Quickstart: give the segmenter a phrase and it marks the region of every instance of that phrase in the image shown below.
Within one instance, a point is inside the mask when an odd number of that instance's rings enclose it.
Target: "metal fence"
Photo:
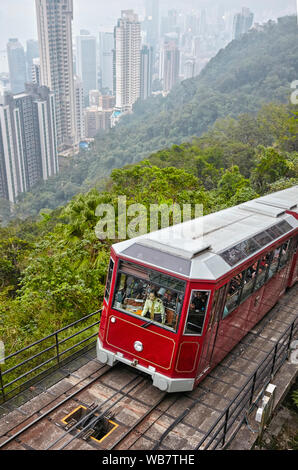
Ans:
[[[0,366],[0,402],[3,402],[30,386],[30,384],[42,375],[46,375],[49,371],[59,367],[64,363],[72,358],[78,352],[78,347],[81,354],[90,344],[94,344],[95,338],[98,334],[98,326],[100,322],[99,318],[94,322],[94,317],[99,317],[101,309],[78,320],[43,338],[4,358],[4,365]],[[85,323],[89,323],[84,328],[77,330],[77,327]],[[71,334],[66,336],[68,330],[76,330]],[[90,334],[91,329],[94,328],[94,332]],[[9,367],[9,363],[14,364]],[[92,321],[91,325],[88,321]]]
[[[231,403],[225,409],[218,418],[214,424],[197,446],[195,450],[216,449],[222,449],[226,447],[237,433],[242,425],[252,405],[257,402],[262,395],[262,393],[273,377],[287,359],[292,340],[298,332],[298,318],[296,318],[281,337],[274,347],[270,351],[254,373],[249,378]]]
[[[15,359],[25,353],[30,356],[2,372],[0,367],[0,400],[5,401],[22,390],[28,388],[33,376],[35,381],[43,374],[47,374],[56,365],[57,369],[66,359],[70,360],[73,356],[73,350],[79,347],[80,354],[87,343],[94,345],[94,338],[98,335],[97,331],[86,337],[74,342],[74,338],[81,336],[94,327],[98,327],[100,320],[94,322],[68,336],[61,339],[61,335],[68,330],[100,314],[99,310],[69,325],[5,358],[5,363],[10,360]],[[276,373],[287,359],[292,340],[298,332],[298,318],[296,318],[267,355],[257,369],[248,379],[234,399],[222,413],[204,437],[198,444],[196,449],[222,449],[231,441],[241,426],[252,404],[257,401],[262,392]],[[52,341],[52,344],[34,354],[30,355],[31,351],[39,347],[48,341]],[[6,378],[22,369],[26,371],[10,380]],[[70,341],[74,344],[64,349],[60,347]],[[45,354],[50,356],[45,361],[40,360]],[[28,370],[29,362],[34,363],[34,367]],[[49,355],[54,351],[54,355]]]

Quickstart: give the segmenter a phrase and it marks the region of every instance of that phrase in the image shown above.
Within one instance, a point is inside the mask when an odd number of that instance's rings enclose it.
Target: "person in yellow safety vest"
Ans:
[[[165,309],[162,300],[158,298],[155,291],[154,291],[149,294],[149,299],[148,297],[146,301],[141,316],[145,317],[149,311],[150,320],[155,321],[156,321],[160,323],[165,324],[166,317],[165,314]]]

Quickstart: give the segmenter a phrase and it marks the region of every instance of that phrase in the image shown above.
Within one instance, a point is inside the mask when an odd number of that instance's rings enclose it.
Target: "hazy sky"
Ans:
[[[112,27],[119,16],[121,9],[134,8],[141,16],[144,12],[144,0],[74,0],[74,34],[78,34],[80,28],[92,30],[90,32],[96,33],[104,27],[108,26]],[[270,18],[274,19],[278,16],[290,13],[294,13],[296,9],[297,0],[160,0],[161,13],[165,12],[170,8],[175,8],[190,12],[192,8],[198,10],[203,7],[212,8],[216,5],[221,5],[226,9],[235,9],[240,10],[243,5],[250,8],[255,12],[255,20],[260,21]],[[0,50],[5,49],[9,37],[18,37],[21,42],[25,45],[26,39],[37,38],[35,12],[35,0],[0,0]]]

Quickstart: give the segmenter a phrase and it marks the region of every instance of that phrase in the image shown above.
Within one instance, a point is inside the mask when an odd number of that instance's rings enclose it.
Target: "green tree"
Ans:
[[[249,187],[249,180],[245,179],[239,170],[239,166],[234,166],[225,171],[223,175],[218,184],[218,193],[223,201],[227,201],[231,198],[238,192],[244,188]]]
[[[251,179],[252,185],[256,191],[260,193],[264,193],[268,186],[281,178],[286,177],[292,176],[294,168],[292,164],[279,152],[273,148],[264,148],[263,146],[257,156],[257,163],[255,168],[252,172]]]

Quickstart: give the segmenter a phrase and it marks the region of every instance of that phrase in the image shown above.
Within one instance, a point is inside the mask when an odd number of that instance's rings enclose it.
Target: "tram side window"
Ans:
[[[243,273],[240,273],[231,280],[227,296],[227,301],[224,310],[223,314],[223,318],[224,318],[236,308],[239,304],[243,285],[245,276],[245,271],[241,272]]]
[[[111,258],[110,260],[108,272],[106,284],[105,296],[105,300],[107,301],[108,304],[109,299],[111,284],[112,277],[114,266],[114,262]]]
[[[270,253],[270,263],[268,273],[268,279],[271,279],[275,274],[276,273],[278,268],[280,255],[281,247],[278,247]]]
[[[288,262],[291,250],[291,243],[290,240],[285,243],[274,250],[265,254],[262,258],[257,261],[245,271],[234,277],[230,283],[227,298],[226,304],[224,308],[223,317],[224,318],[235,309],[238,305],[244,301],[255,291],[259,289],[270,279]]]
[[[206,314],[210,292],[204,291],[194,290],[192,294],[189,306],[188,315],[186,324],[184,334],[197,335],[201,335],[203,330],[204,322]]]
[[[268,253],[262,257],[258,264],[257,277],[255,286],[255,290],[256,290],[262,287],[265,283],[268,277],[268,272],[270,264],[270,257],[271,259],[270,253]]]
[[[243,288],[241,298],[241,302],[242,302],[248,298],[252,293],[254,289],[258,267],[258,261],[256,261],[253,265],[249,267],[246,271]]]
[[[290,239],[281,246],[280,258],[279,269],[283,268],[287,263],[289,259],[290,253]]]

